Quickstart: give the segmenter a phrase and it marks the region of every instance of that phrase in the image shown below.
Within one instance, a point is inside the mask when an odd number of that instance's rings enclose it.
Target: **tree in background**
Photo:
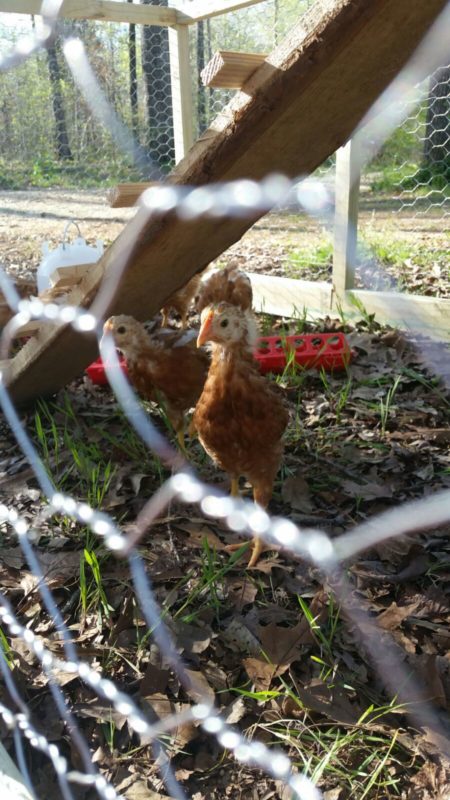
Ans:
[[[73,160],[73,155],[70,147],[61,84],[61,73],[58,59],[57,40],[54,40],[47,48],[47,59],[50,79],[53,111],[55,123],[54,135],[56,152],[59,160]]]
[[[139,134],[138,105],[138,92],[137,69],[136,27],[134,23],[130,23],[129,27],[128,40],[129,70],[129,90],[131,114],[132,131],[137,141]],[[134,0],[128,0],[128,3],[132,3]]]
[[[175,154],[174,147],[172,101],[168,32],[167,28],[161,27],[144,25],[142,36],[142,64],[146,93],[147,123],[147,133],[146,142],[151,159],[161,168],[166,170],[173,165]],[[167,7],[169,0],[141,0],[143,4]]]
[[[424,166],[436,172],[443,172],[450,167],[450,64],[438,69],[430,78],[424,149]]]

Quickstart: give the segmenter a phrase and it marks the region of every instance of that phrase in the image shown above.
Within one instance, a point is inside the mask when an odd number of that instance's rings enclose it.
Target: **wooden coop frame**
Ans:
[[[62,16],[168,26],[172,69],[177,155],[185,154],[167,179],[169,185],[202,185],[241,178],[261,179],[270,171],[279,171],[292,178],[310,173],[346,142],[379,95],[403,67],[446,4],[446,0],[430,0],[419,4],[404,0],[318,0],[291,31],[287,38],[246,77],[240,91],[197,142],[192,145],[192,112],[188,52],[189,25],[201,19],[256,4],[262,0],[192,0],[167,9],[106,0],[64,0]],[[246,218],[179,220],[170,211],[150,220],[142,207],[98,262],[90,267],[68,291],[65,302],[89,309],[104,279],[113,274],[116,262],[124,261],[125,270],[107,309],[108,313],[129,313],[143,320],[156,313],[170,295],[242,236],[263,213],[257,212]],[[295,308],[311,305],[325,314],[337,309],[337,303],[346,311],[354,309],[351,301],[352,275],[348,267],[355,231],[349,221],[354,213],[355,188],[350,143],[341,152],[337,173],[342,186],[338,201],[333,283],[301,281],[251,274],[257,308],[273,314],[290,315]],[[7,384],[15,402],[26,402],[39,395],[52,393],[78,375],[97,354],[96,340],[67,326],[44,323],[11,361],[4,365]],[[416,315],[443,337],[448,328],[450,301],[418,296],[357,290],[353,292],[369,312],[406,327]],[[41,0],[0,0],[0,10],[37,14]]]

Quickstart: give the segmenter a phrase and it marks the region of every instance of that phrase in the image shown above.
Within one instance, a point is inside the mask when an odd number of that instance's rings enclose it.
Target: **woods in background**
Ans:
[[[54,40],[46,52],[40,52],[17,69],[0,75],[0,188],[19,188],[30,186],[105,186],[116,182],[150,179],[152,163],[158,171],[167,172],[174,166],[174,143],[168,29],[162,27],[119,24],[105,22],[61,20]],[[217,48],[249,52],[269,52],[314,0],[267,0],[259,5],[197,23],[190,28],[191,72],[194,103],[194,136],[200,135],[232,95],[232,91],[204,88],[198,76]],[[450,70],[449,66],[439,69],[430,80],[429,92],[411,124],[403,126],[384,148],[377,169],[400,157],[408,167],[407,174],[433,180],[438,175],[448,180],[450,144]],[[124,122],[136,140],[138,157],[134,163],[122,151],[109,132],[99,124],[75,86],[62,51],[63,39],[74,36],[82,40],[102,90],[119,118]],[[34,19],[22,15],[22,30],[11,24],[8,14],[0,14],[0,41],[6,48],[34,26]],[[141,4],[167,6],[169,0],[140,0]]]

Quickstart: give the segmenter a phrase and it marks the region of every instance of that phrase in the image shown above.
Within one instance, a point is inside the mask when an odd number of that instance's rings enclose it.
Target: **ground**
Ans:
[[[166,620],[190,669],[218,704],[229,721],[252,738],[286,750],[296,767],[317,779],[328,800],[395,798],[426,800],[449,796],[450,766],[438,727],[449,733],[450,677],[448,618],[450,613],[450,526],[382,543],[345,564],[351,585],[351,607],[365,610],[380,626],[378,646],[387,672],[379,675],[368,650],[336,599],[336,578],[325,579],[314,566],[268,549],[255,569],[246,571],[244,558],[231,557],[223,548],[238,538],[219,523],[204,517],[197,507],[172,503],[139,547]],[[368,318],[354,327],[344,320],[316,321],[314,330],[344,330],[354,351],[354,361],[344,373],[287,372],[276,379],[291,412],[285,450],[270,509],[308,527],[320,527],[334,537],[382,511],[450,487],[450,409],[449,350],[440,345],[442,372],[435,376],[428,367],[425,340],[411,339]],[[163,717],[189,702],[149,638],[125,564],[111,557],[85,527],[57,517],[40,522],[36,548],[50,586],[82,656],[130,692],[139,704]],[[97,388],[81,377],[54,398],[22,414],[24,423],[57,487],[108,512],[128,531],[142,505],[170,475],[158,459],[151,456],[130,428],[108,388]],[[64,688],[101,770],[128,799],[167,797],[150,750],[132,734],[126,721],[74,679]],[[283,786],[253,769],[237,764],[195,726],[185,725],[166,744],[185,794],[198,800],[245,800],[249,798],[287,800]],[[60,240],[67,212],[86,220],[81,231],[89,238],[113,239],[130,212],[105,211],[100,196],[59,194],[56,206],[42,205],[46,217],[28,218],[25,193],[0,234],[4,263],[19,275],[39,262],[38,244],[44,239]],[[52,619],[42,607],[35,579],[9,530],[1,529],[0,580],[22,623],[35,630],[55,653],[61,652]],[[279,215],[260,221],[256,234],[249,234],[231,249],[247,269],[284,269],[318,229],[298,229],[291,216]],[[3,642],[10,667],[37,725],[72,759],[75,755],[37,664],[18,638]],[[32,470],[20,453],[7,426],[0,422],[0,501],[13,507],[31,523],[44,506]],[[435,254],[445,249],[445,237],[433,217],[420,228],[402,217],[401,236],[411,242],[409,258],[414,261],[419,237],[433,238]],[[28,757],[38,796],[59,797],[46,760],[32,751]],[[188,444],[189,458],[205,480],[226,487],[226,477],[210,463],[196,440]],[[398,663],[405,667],[408,679],[393,697],[384,686]],[[432,712],[427,724],[421,726],[406,712],[421,708],[425,698]],[[275,330],[301,332],[305,321],[270,320]],[[389,220],[376,214],[371,223],[381,237]],[[155,406],[146,406],[163,431],[164,418]],[[4,731],[4,742],[12,750],[12,738]],[[449,289],[445,279],[438,278],[444,294]],[[420,689],[408,680],[416,673]],[[77,797],[94,797],[86,788]]]
[[[450,297],[450,236],[446,218],[439,207],[427,211],[404,209],[387,195],[362,192],[359,218],[360,252],[357,285],[377,289],[396,285],[414,292],[442,297]],[[132,209],[110,209],[105,200],[105,192],[54,190],[0,191],[0,249],[3,264],[11,275],[32,278],[41,259],[41,245],[48,240],[52,248],[62,241],[64,229],[69,218],[79,222],[82,234],[90,244],[101,238],[106,245],[114,240],[134,213]],[[329,279],[331,272],[332,241],[330,232],[307,216],[285,212],[266,216],[227,252],[226,258],[234,257],[246,270],[309,279]]]

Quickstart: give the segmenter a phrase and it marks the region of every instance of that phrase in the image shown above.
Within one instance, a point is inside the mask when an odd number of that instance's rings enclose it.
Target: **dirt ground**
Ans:
[[[247,737],[288,753],[296,770],[315,777],[327,800],[434,800],[450,796],[450,760],[440,738],[440,729],[450,730],[450,671],[448,621],[450,613],[450,529],[447,523],[433,531],[383,542],[345,563],[354,606],[376,619],[384,669],[379,670],[336,599],[334,586],[310,563],[268,549],[252,571],[226,551],[240,540],[222,521],[204,517],[197,506],[173,502],[141,542],[139,551],[168,626],[186,663],[228,722]],[[318,331],[344,331],[355,356],[347,371],[336,374],[287,371],[277,381],[290,415],[284,454],[269,510],[306,527],[318,527],[334,537],[399,504],[450,488],[449,413],[448,382],[431,372],[423,337],[409,338],[370,319],[352,325],[324,319]],[[59,514],[50,519],[35,475],[5,422],[0,418],[0,500],[39,530],[34,546],[81,660],[94,664],[134,699],[150,718],[184,711],[190,700],[152,644],[126,563],[117,561],[84,526]],[[97,387],[80,377],[49,401],[23,413],[22,424],[58,489],[110,514],[127,534],[146,503],[172,474],[144,446],[125,419],[109,387]],[[67,219],[76,218],[87,241],[112,242],[134,210],[109,210],[101,192],[1,192],[0,244],[3,263],[14,277],[34,275],[42,241],[60,242]],[[90,747],[96,767],[128,800],[169,800],[148,742],[139,740],[129,722],[73,675],[65,686],[65,697]],[[246,764],[238,764],[199,727],[182,724],[164,743],[177,779],[192,800],[287,800],[286,786]],[[246,269],[285,274],[295,262],[292,252],[322,243],[325,234],[312,222],[289,213],[266,216],[223,257],[236,257]],[[60,653],[54,620],[41,601],[38,580],[27,564],[13,531],[3,525],[0,532],[0,583],[22,624],[37,633],[52,652]],[[10,669],[36,724],[76,768],[80,764],[38,663],[18,636],[8,636]],[[398,217],[381,202],[375,207],[362,206],[361,225],[392,241],[411,242],[411,254],[423,247],[443,254],[447,241],[441,218]],[[37,796],[58,800],[61,795],[46,757],[29,747],[25,753]],[[188,460],[204,481],[228,490],[228,478],[206,456],[197,440],[188,443]],[[418,680],[399,684],[399,696],[386,689],[384,675],[398,664]],[[161,408],[146,404],[156,426],[170,437]],[[422,709],[425,699],[431,714],[421,728],[408,712]],[[299,333],[298,322],[272,321],[279,333]],[[317,277],[330,273],[327,259],[301,273]],[[0,729],[5,747],[14,755],[12,732]],[[78,800],[93,800],[94,789],[78,786]],[[436,358],[443,372],[449,354],[440,344]]]
[[[62,240],[66,224],[70,218],[78,222],[82,234],[89,244],[101,238],[106,246],[114,240],[134,213],[134,209],[111,209],[107,204],[105,192],[98,190],[74,190],[0,191],[0,260],[12,277],[32,278],[41,259],[41,245],[48,240],[52,248]],[[390,242],[390,251],[386,254],[387,268],[394,281],[400,278],[411,290],[442,297],[450,296],[450,247],[448,218],[439,209],[423,212],[411,209],[401,211],[391,199],[362,193],[359,226],[361,241]],[[310,279],[325,279],[330,275],[331,261],[318,262],[315,253],[317,248],[330,246],[332,241],[331,225],[324,227],[305,215],[289,213],[271,213],[263,218],[223,256],[236,258],[247,271],[259,271],[269,274],[295,276]],[[368,278],[367,270],[358,277],[358,284],[371,288],[381,288],[371,272]],[[294,255],[299,252],[311,254],[308,265],[303,263],[299,272]],[[413,256],[424,252],[427,269],[423,275],[423,263],[416,264]],[[71,228],[69,239],[75,234]],[[389,257],[396,263],[389,264]]]

